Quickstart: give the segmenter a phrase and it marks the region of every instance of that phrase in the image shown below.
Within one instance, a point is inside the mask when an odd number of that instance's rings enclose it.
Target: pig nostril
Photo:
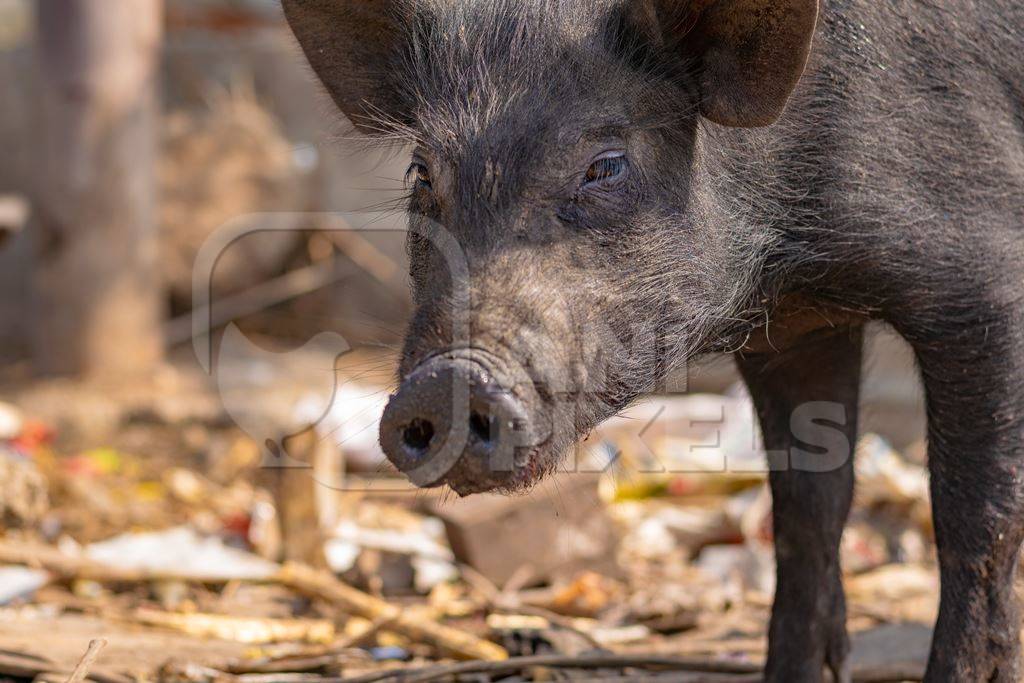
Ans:
[[[434,434],[434,427],[430,421],[419,419],[415,419],[404,428],[402,435],[402,439],[405,445],[411,449],[417,451],[424,451],[428,449],[433,438]]]
[[[484,442],[488,442],[492,439],[491,432],[491,426],[489,417],[473,410],[470,417],[470,427],[473,433]]]

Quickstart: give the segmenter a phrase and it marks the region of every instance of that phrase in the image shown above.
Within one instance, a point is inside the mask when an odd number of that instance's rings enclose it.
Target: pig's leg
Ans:
[[[1023,679],[1019,661],[1021,617],[1012,582],[1024,533],[1024,396],[1020,378],[1024,376],[1024,345],[1019,341],[1020,323],[991,321],[953,340],[938,342],[934,338],[915,343],[927,395],[931,491],[941,580],[940,607],[925,680],[930,683],[1016,682]]]
[[[841,580],[839,547],[853,492],[852,452],[856,437],[862,342],[861,328],[815,336],[794,347],[776,353],[738,358],[739,365],[757,407],[769,459],[777,569],[777,587],[769,631],[769,648],[765,676],[769,683],[808,683],[822,681],[827,665],[838,683],[850,682],[845,601]]]

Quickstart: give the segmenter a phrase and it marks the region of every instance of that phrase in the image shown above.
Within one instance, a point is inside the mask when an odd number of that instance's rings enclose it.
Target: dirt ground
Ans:
[[[592,436],[573,460],[574,468],[519,498],[414,492],[384,464],[375,444],[376,416],[387,393],[391,363],[387,353],[359,353],[336,362],[308,351],[249,358],[243,372],[224,366],[205,377],[185,355],[143,384],[114,388],[67,381],[32,381],[12,369],[0,385],[0,508],[6,532],[0,543],[0,675],[10,680],[65,680],[95,640],[105,641],[87,675],[95,681],[499,681],[598,680],[755,681],[762,663],[773,582],[770,509],[764,473],[743,465],[759,457],[752,412],[742,391],[653,398]],[[866,434],[858,446],[859,497],[842,547],[857,681],[921,680],[938,594],[923,469],[912,447],[900,453],[878,435]],[[266,441],[282,445],[292,467],[280,467]],[[323,396],[323,374],[333,363],[337,390]]]

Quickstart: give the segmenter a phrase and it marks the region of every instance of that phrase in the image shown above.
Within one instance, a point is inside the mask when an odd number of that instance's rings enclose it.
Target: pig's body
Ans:
[[[1024,237],[1024,5],[1008,0],[951,3],[838,0],[824,4],[808,68],[778,125],[757,129],[708,128],[709,155],[723,155],[723,164],[737,183],[737,193],[757,216],[760,201],[785,207],[778,224],[786,233],[800,235],[798,248],[788,247],[778,262],[794,264],[815,282],[809,292],[893,323],[900,331],[913,337],[912,327],[938,332],[945,324],[963,319],[955,311],[958,303],[974,307],[984,290],[1002,280],[1007,288],[999,297],[1008,304],[1024,297],[1024,279],[1020,278]],[[782,287],[798,285],[787,266]]]
[[[404,353],[402,386],[385,415],[381,439],[390,457],[419,484],[449,483],[460,492],[526,486],[552,467],[569,443],[660,381],[668,367],[704,350],[733,350],[757,405],[771,461],[778,576],[766,676],[773,683],[820,681],[826,665],[839,681],[850,681],[838,548],[853,489],[851,445],[855,437],[863,323],[874,318],[888,322],[913,345],[926,387],[933,503],[942,579],[941,606],[926,680],[1018,682],[1021,618],[1011,585],[1024,532],[1024,6],[1014,0],[915,1],[831,0],[822,5],[806,70],[794,91],[817,7],[814,0],[581,1],[381,3],[335,0],[285,0],[286,10],[307,55],[343,110],[367,131],[382,126],[419,144],[411,206],[417,236],[431,234],[424,221],[441,226],[466,255],[467,299],[458,298],[422,238],[411,241],[417,309]],[[460,417],[443,405],[443,381],[470,385],[471,426],[450,444],[438,434],[457,431]],[[582,329],[597,320],[624,344],[595,352]],[[797,431],[795,416],[807,407],[832,430],[822,438]],[[609,117],[611,142],[581,148],[579,135]],[[467,301],[469,341],[446,332],[460,301]],[[518,454],[497,474],[488,458],[502,446]],[[533,438],[506,443],[505,424]]]
[[[779,227],[791,236],[770,259],[771,288],[801,293],[833,311],[813,316],[841,321],[850,314],[888,321],[915,347],[926,388],[933,504],[942,573],[941,605],[928,671],[927,681],[1019,681],[1022,675],[1017,660],[1021,622],[1011,590],[1024,521],[1024,7],[1012,0],[946,3],[847,0],[825,3],[812,59],[780,125],[751,131],[716,130],[737,152],[736,176],[759,190],[743,195],[756,204],[759,194],[786,206]],[[769,669],[775,681],[815,680],[820,656],[839,664],[846,649],[835,551],[851,492],[851,462],[829,474],[777,473],[773,475],[780,583],[771,628],[773,646]],[[789,447],[789,411],[806,400],[840,400],[855,416],[861,333],[855,328],[800,334],[810,323],[805,315],[790,340],[777,330],[769,334],[780,352],[765,347],[739,363],[758,403],[769,447]],[[743,137],[768,156],[745,155]],[[817,556],[806,549],[828,548]]]

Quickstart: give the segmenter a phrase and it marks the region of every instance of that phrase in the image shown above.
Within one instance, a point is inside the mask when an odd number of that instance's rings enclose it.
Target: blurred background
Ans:
[[[401,203],[408,150],[373,148],[354,134],[311,76],[274,0],[0,0],[0,396],[0,651],[0,677],[46,679],[72,667],[94,637],[109,641],[98,666],[106,680],[205,680],[285,671],[309,676],[354,675],[457,658],[591,651],[684,653],[755,670],[764,654],[764,630],[773,584],[769,503],[752,409],[729,358],[702,359],[669,384],[688,388],[687,394],[651,397],[591,435],[564,473],[521,498],[415,493],[389,471],[376,444],[376,421],[393,381],[394,361],[409,310]],[[875,329],[866,355],[857,506],[842,547],[862,681],[881,667],[922,668],[937,594],[924,468],[923,412],[911,354],[890,331]],[[209,239],[241,224],[249,234],[221,249],[209,282],[211,306],[194,316],[196,258]],[[282,560],[317,569],[320,583],[281,574]],[[193,344],[196,334],[212,339],[210,366]],[[46,653],[37,644],[42,634],[59,636]]]

